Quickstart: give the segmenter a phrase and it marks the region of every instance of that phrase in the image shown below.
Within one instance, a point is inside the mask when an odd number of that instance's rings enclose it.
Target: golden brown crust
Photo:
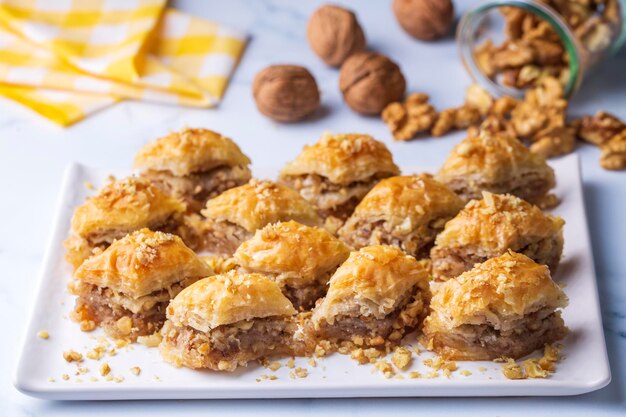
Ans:
[[[94,196],[88,198],[86,202],[75,210],[71,223],[72,230],[80,236],[88,239],[91,236],[112,232],[128,233],[146,227],[150,227],[166,221],[172,216],[185,211],[185,205],[179,201],[165,194],[147,180],[139,177],[129,177],[114,181],[106,185]]]
[[[426,262],[420,262],[396,248],[391,246],[371,246],[351,253],[349,258],[344,262],[330,279],[328,292],[321,304],[317,306],[313,315],[313,322],[324,320],[330,324],[334,323],[335,317],[343,315],[350,315],[357,306],[359,316],[379,318],[383,318],[395,309],[400,301],[405,301],[408,294],[415,286],[419,287],[423,294],[429,294],[429,274]]]
[[[456,278],[448,280],[438,288],[431,301],[432,314],[436,314],[442,324],[449,328],[457,327],[465,324],[476,325],[487,324],[497,329],[506,328],[507,323],[543,309],[555,310],[567,305],[567,297],[558,285],[552,280],[547,267],[536,263],[524,255],[510,251],[505,254],[480,264]]]
[[[509,249],[516,251],[531,243],[557,235],[562,235],[563,226],[565,222],[562,218],[548,215],[544,213],[537,207],[521,199],[511,195],[483,192],[483,199],[470,201],[458,215],[447,223],[444,229],[436,238],[436,247],[464,247],[471,246],[479,248],[481,252],[503,254]]]
[[[154,232],[147,229],[142,229],[116,241],[103,252],[88,259],[77,269],[74,276],[79,282],[91,284],[103,288],[108,288],[131,297],[136,298],[165,289],[178,282],[192,277],[199,278],[213,275],[211,268],[203,261],[176,236],[161,232]]]
[[[171,133],[166,136],[150,142],[140,149],[135,157],[134,166],[144,170],[169,171],[178,176],[184,176],[194,173],[205,172],[220,166],[248,166],[251,161],[232,140],[216,132],[201,128],[186,128],[180,131]]]
[[[332,183],[344,185],[357,181],[364,181],[377,174],[397,175],[400,171],[393,161],[392,155],[384,144],[368,135],[360,134],[342,134],[338,135],[325,135],[315,145],[307,145],[294,161],[289,162],[282,170],[280,174],[281,178],[311,174],[316,174],[329,179]]]
[[[320,226],[322,222],[314,207],[294,190],[286,186],[268,181],[261,181],[252,179],[248,184],[228,190],[217,197],[208,201],[206,207],[201,213],[207,218],[216,221],[226,221],[242,227],[249,232],[254,232],[268,224],[283,221],[293,220],[309,226]]]
[[[436,179],[446,184],[456,181],[463,181],[469,189],[481,187],[485,190],[496,192],[511,192],[512,190],[499,190],[491,189],[490,184],[497,188],[499,184],[509,183],[513,184],[523,177],[531,173],[547,182],[551,189],[555,184],[555,178],[553,170],[546,162],[544,158],[531,152],[520,142],[515,138],[507,134],[500,132],[494,134],[484,131],[479,136],[469,136],[454,147],[445,163],[436,176]]]
[[[305,286],[318,280],[346,260],[349,255],[350,249],[343,243],[323,229],[305,226],[293,221],[271,224],[257,231],[254,237],[244,242],[237,250],[234,255],[237,264],[249,271],[274,275],[276,283],[296,286]]]
[[[175,298],[171,302],[167,309],[167,318],[177,326],[189,326],[202,332],[206,332],[219,326],[246,320],[275,316],[293,316],[296,312],[291,303],[282,293],[278,285],[261,274],[232,271],[227,273],[203,279],[186,288]]]
[[[387,223],[386,227],[393,229],[404,229],[408,232],[434,220],[443,218],[448,219],[457,214],[463,208],[463,201],[454,193],[443,184],[435,180],[429,174],[420,174],[412,176],[396,176],[382,180],[368,193],[357,207],[352,217],[371,219],[372,222],[383,221]]]

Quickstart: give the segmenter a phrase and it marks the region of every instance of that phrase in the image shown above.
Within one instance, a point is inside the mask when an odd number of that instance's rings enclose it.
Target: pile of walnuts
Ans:
[[[406,89],[406,80],[398,65],[385,55],[366,51],[366,36],[356,16],[352,11],[336,5],[323,5],[310,16],[307,28],[307,38],[312,51],[329,66],[340,67],[339,88],[347,105],[356,112],[365,115],[379,115],[388,104],[402,99]],[[315,79],[306,68],[293,65],[273,65],[258,73],[253,83],[253,95],[258,109],[261,113],[278,122],[295,122],[306,118],[315,113],[320,104],[320,93]],[[448,34],[454,18],[454,8],[451,0],[396,0],[393,4],[393,10],[401,27],[415,38],[423,40],[433,40]]]
[[[452,130],[468,129],[468,135],[475,135],[481,130],[488,130],[494,132],[504,132],[527,143],[531,151],[546,158],[555,157],[573,152],[578,138],[600,147],[602,152],[600,162],[601,166],[610,170],[626,169],[626,124],[616,117],[606,112],[599,112],[594,116],[586,116],[571,121],[567,120],[568,101],[564,97],[563,85],[555,78],[549,77],[541,80],[538,85],[528,91],[523,99],[518,100],[510,96],[505,96],[495,99],[486,91],[477,85],[472,85],[467,91],[464,104],[459,107],[446,109],[440,112],[428,103],[429,97],[422,93],[413,93],[405,101],[390,103],[381,114],[395,139],[404,141],[416,138],[421,133],[429,132],[433,136],[440,136]]]
[[[565,84],[569,77],[569,56],[565,51],[559,35],[546,20],[519,7],[499,7],[505,21],[504,34],[506,39],[499,45],[495,45],[491,40],[487,40],[474,50],[475,61],[486,76],[509,87],[524,88],[535,85],[544,78],[555,77]],[[606,50],[621,29],[620,5],[618,0],[538,0],[558,13],[576,37],[588,55],[582,58],[588,61],[593,60],[594,56]]]

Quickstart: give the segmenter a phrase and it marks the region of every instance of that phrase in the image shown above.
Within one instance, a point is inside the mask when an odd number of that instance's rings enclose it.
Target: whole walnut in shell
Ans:
[[[344,8],[333,5],[324,5],[315,11],[311,16],[308,24],[307,35],[310,46],[315,53],[328,65],[336,67],[341,65],[349,56],[357,52],[364,50],[366,43],[364,33],[354,13]]]
[[[293,65],[274,65],[266,68],[257,74],[253,83],[253,94],[258,110],[269,118],[281,122],[291,122],[303,119],[315,112],[320,103],[320,96],[317,84],[314,78],[306,68]]]
[[[349,57],[341,67],[339,85],[345,101],[351,109],[359,113],[367,115],[378,115],[389,103],[398,101],[403,97],[406,87],[406,81],[397,64],[385,56],[380,54],[367,52],[360,52]]]
[[[449,32],[454,18],[454,7],[451,0],[394,0],[393,5],[393,10],[396,18],[403,29],[409,34],[415,38],[426,41],[434,40],[442,37]]]

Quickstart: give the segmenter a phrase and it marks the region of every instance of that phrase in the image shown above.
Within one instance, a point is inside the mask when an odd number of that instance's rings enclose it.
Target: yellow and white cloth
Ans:
[[[124,99],[144,100],[170,104],[200,107],[213,107],[222,98],[230,77],[244,51],[247,37],[244,33],[167,8],[165,0],[0,0],[0,95],[17,101],[55,122],[67,126],[102,108]]]

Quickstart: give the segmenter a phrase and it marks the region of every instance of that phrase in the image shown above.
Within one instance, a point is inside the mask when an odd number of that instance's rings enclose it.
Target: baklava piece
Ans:
[[[470,201],[459,214],[447,223],[444,229],[437,237],[431,255],[433,274],[436,280],[443,281],[457,276],[470,269],[476,264],[501,255],[510,250],[524,254],[538,263],[548,266],[552,274],[554,274],[561,258],[564,243],[563,234],[564,220],[559,217],[551,216],[544,213],[537,207],[519,198],[509,195],[501,195],[483,192],[483,199]]]
[[[278,284],[284,294],[298,310],[308,310],[312,308],[317,300],[325,295],[329,279],[338,266],[348,258],[350,250],[347,246],[324,229],[305,226],[293,221],[271,224],[258,231],[251,239],[244,242],[237,250],[234,255],[235,262],[246,272],[258,272],[268,277]]]
[[[201,229],[198,233],[201,237],[203,249],[216,254],[231,256],[242,242],[252,237],[255,232],[268,224],[283,221],[294,220],[302,224],[310,226],[320,226],[322,221],[313,206],[292,189],[286,186],[268,181],[261,181],[253,179],[248,184],[228,190],[215,198],[209,200],[205,209],[201,212],[205,219],[200,222],[196,222],[195,229]]]
[[[509,252],[478,265],[473,269],[442,284],[433,296],[430,315],[424,321],[422,342],[429,350],[433,350],[447,360],[490,360],[505,357],[517,359],[567,336],[567,331],[558,309],[565,307],[569,300],[557,284],[553,282],[547,267],[536,263],[525,255]]]
[[[95,196],[88,198],[85,204],[76,208],[71,221],[70,235],[63,244],[67,251],[66,260],[76,268],[86,259],[95,253],[99,253],[116,240],[121,238],[134,231],[146,228],[168,232],[173,232],[178,228],[185,210],[185,205],[175,198],[168,196],[146,179],[135,177],[129,177],[124,179],[112,181],[101,189]]]
[[[467,202],[473,199],[480,199],[482,190],[500,194],[508,193],[517,196],[537,205],[548,204],[554,200],[546,194],[556,185],[553,169],[547,164],[544,158],[529,151],[519,140],[505,132],[491,132],[483,130],[477,135],[468,137],[455,146],[445,163],[436,176],[436,179],[445,184]]]
[[[139,150],[134,161],[135,167],[142,170],[141,175],[151,181],[165,192],[185,202],[189,212],[200,212],[208,199],[216,196],[228,189],[247,183],[251,177],[249,166],[250,160],[232,140],[210,130],[199,128],[188,128],[181,131],[172,133],[149,143]]]
[[[334,136],[326,135],[316,144],[305,147],[298,157],[283,168],[279,179],[297,190],[303,197],[314,204],[323,218],[330,217],[342,221],[348,218],[360,201],[377,182],[384,178],[399,174],[399,169],[394,163],[390,152],[385,145],[368,135],[358,134],[344,134]]]
[[[248,362],[276,354],[295,354],[294,333],[298,330],[294,316],[296,312],[289,300],[282,294],[277,284],[260,274],[249,274],[232,271],[225,274],[202,279],[184,290],[167,306],[167,320],[161,332],[163,338],[159,348],[163,358],[174,365],[192,368],[206,368],[218,371],[233,371],[239,366],[246,366]]]
[[[333,348],[351,344],[362,347],[384,348],[398,344],[404,335],[418,326],[426,314],[430,297],[429,282],[429,272],[425,261],[419,261],[397,248],[390,246],[370,246],[351,253],[349,257],[331,277],[327,295],[314,309],[310,320],[305,325],[305,337],[309,349],[322,341],[328,341]]]
[[[170,301],[184,288],[202,278],[212,275],[212,269],[203,261],[176,236],[170,234],[142,229],[116,241],[103,252],[88,259],[76,270],[73,281],[69,285],[70,292],[78,297],[71,318],[82,324],[81,328],[90,328],[89,323],[102,326],[107,334],[116,338],[124,337],[135,341],[138,336],[149,335],[160,329],[165,320],[165,310]]]
[[[446,222],[456,215],[463,208],[463,201],[453,192],[427,174],[411,176],[398,176],[385,179],[378,183],[364,198],[338,233],[339,238],[356,249],[372,245],[390,245],[398,247],[407,253],[417,258],[427,258],[435,237],[443,228]]]

